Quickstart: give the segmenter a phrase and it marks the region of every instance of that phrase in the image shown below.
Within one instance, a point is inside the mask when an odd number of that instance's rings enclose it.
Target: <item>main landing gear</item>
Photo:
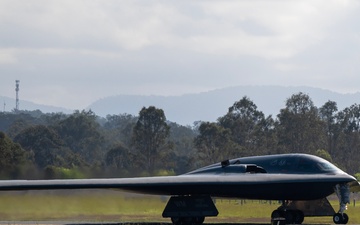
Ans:
[[[300,210],[291,210],[287,209],[288,202],[286,201],[282,201],[282,206],[281,206],[276,210],[273,211],[271,215],[271,219],[273,220],[277,218],[285,218],[286,225],[287,224],[301,224],[304,220],[304,213]]]
[[[215,206],[210,196],[172,196],[169,200],[164,210],[163,215],[164,218],[170,217],[173,224],[176,225],[200,225],[204,223],[205,217],[212,216],[218,216],[218,211]]]
[[[304,213],[300,210],[287,210],[285,211],[281,210],[277,209],[279,210],[274,210],[271,215],[272,220],[273,219],[280,218],[285,218],[286,225],[287,224],[301,224],[304,220]]]

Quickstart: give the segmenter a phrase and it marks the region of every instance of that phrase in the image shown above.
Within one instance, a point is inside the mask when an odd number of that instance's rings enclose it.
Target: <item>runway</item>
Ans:
[[[0,221],[1,225],[5,224],[8,225],[172,225],[172,223],[160,222],[107,222],[91,222],[69,221]],[[270,221],[269,223],[205,223],[202,225],[271,225]],[[329,224],[322,224],[316,223],[316,225],[331,225]],[[304,225],[315,225],[313,224],[301,224]],[[357,224],[348,224],[351,225],[359,225]]]

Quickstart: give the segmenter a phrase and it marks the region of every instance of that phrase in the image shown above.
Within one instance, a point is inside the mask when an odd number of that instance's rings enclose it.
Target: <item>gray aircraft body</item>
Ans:
[[[117,189],[139,193],[171,196],[166,206],[162,216],[169,217],[175,225],[192,224],[202,224],[207,216],[217,216],[218,212],[212,200],[217,197],[228,198],[271,200],[278,200],[282,202],[281,206],[272,212],[271,219],[284,218],[287,223],[301,224],[306,216],[332,216],[335,224],[346,224],[349,219],[345,212],[346,206],[350,201],[350,191],[359,191],[359,183],[354,177],[346,173],[327,161],[315,156],[304,154],[284,154],[278,155],[257,156],[240,158],[225,161],[195,170],[186,174],[175,176],[124,178],[100,179],[76,179],[54,180],[12,180],[0,181],[0,191],[23,190],[75,189]],[[336,193],[339,199],[340,208],[336,213],[325,197]]]

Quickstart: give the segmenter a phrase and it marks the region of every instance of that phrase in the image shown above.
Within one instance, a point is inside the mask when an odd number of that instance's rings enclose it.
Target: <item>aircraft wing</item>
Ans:
[[[189,175],[154,177],[128,178],[98,179],[78,179],[56,180],[14,180],[0,181],[0,191],[13,190],[38,190],[61,189],[116,189],[146,194],[167,195],[209,195],[215,197],[232,197],[260,199],[281,199],[285,197],[290,200],[302,199],[306,200],[317,199],[325,197],[333,192],[333,185],[340,182],[349,181],[349,177],[344,175],[335,178],[327,175],[277,174],[268,174],[264,173],[254,174],[247,173],[245,174],[227,174]],[[319,189],[314,187],[319,185]]]
[[[346,173],[327,161],[315,156],[303,154],[284,154],[278,155],[245,157],[226,161],[198,169],[183,175],[175,176],[127,178],[99,179],[76,179],[54,180],[6,180],[0,181],[0,191],[35,190],[64,189],[116,189],[146,194],[165,195],[172,196],[162,216],[170,217],[175,225],[192,224],[202,224],[206,216],[217,216],[217,211],[211,200],[211,197],[221,197],[251,199],[278,200],[303,201],[302,205],[294,205],[294,209],[286,211],[287,201],[283,201],[283,205],[272,213],[272,218],[285,217],[288,224],[301,224],[305,215],[319,215],[319,213],[308,210],[308,200],[322,199],[335,192],[338,193],[340,210],[332,216],[335,224],[346,224],[349,220],[344,211],[349,200],[350,191],[360,191],[360,184],[354,177]],[[212,206],[203,208],[185,207],[187,205]],[[316,205],[329,206],[322,201],[316,201]],[[335,213],[327,210],[326,215]],[[181,211],[174,214],[175,211]]]
[[[276,200],[309,200],[322,199],[333,193],[337,184],[348,184],[355,189],[360,189],[359,184],[354,177],[342,171],[330,163],[318,157],[301,154],[283,154],[285,155],[261,156],[247,157],[230,160],[225,161],[195,170],[186,174],[175,176],[149,177],[129,178],[97,179],[77,179],[55,180],[20,180],[0,181],[0,190],[30,190],[65,189],[116,189],[147,194],[176,196],[205,195],[213,197],[224,197],[253,199]]]

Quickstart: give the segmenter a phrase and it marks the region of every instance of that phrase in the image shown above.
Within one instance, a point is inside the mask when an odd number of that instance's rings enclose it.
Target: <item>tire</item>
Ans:
[[[333,217],[333,222],[336,224],[347,224],[349,220],[349,218],[347,214],[346,213],[340,214],[342,213],[336,213]]]
[[[297,224],[302,224],[302,223],[304,220],[304,213],[300,210],[295,210],[294,213],[294,223]]]
[[[295,222],[295,214],[293,210],[289,210],[285,211],[285,218],[286,224],[294,224]]]
[[[205,217],[196,217],[194,218],[193,219],[193,224],[198,225],[202,225],[205,219]]]
[[[283,218],[284,216],[284,212],[280,210],[274,210],[271,215],[271,217],[272,219],[277,218]]]
[[[171,220],[174,225],[202,225],[205,219],[205,217],[171,217]]]
[[[178,217],[171,217],[171,220],[174,225],[182,225],[183,223],[182,219]]]

